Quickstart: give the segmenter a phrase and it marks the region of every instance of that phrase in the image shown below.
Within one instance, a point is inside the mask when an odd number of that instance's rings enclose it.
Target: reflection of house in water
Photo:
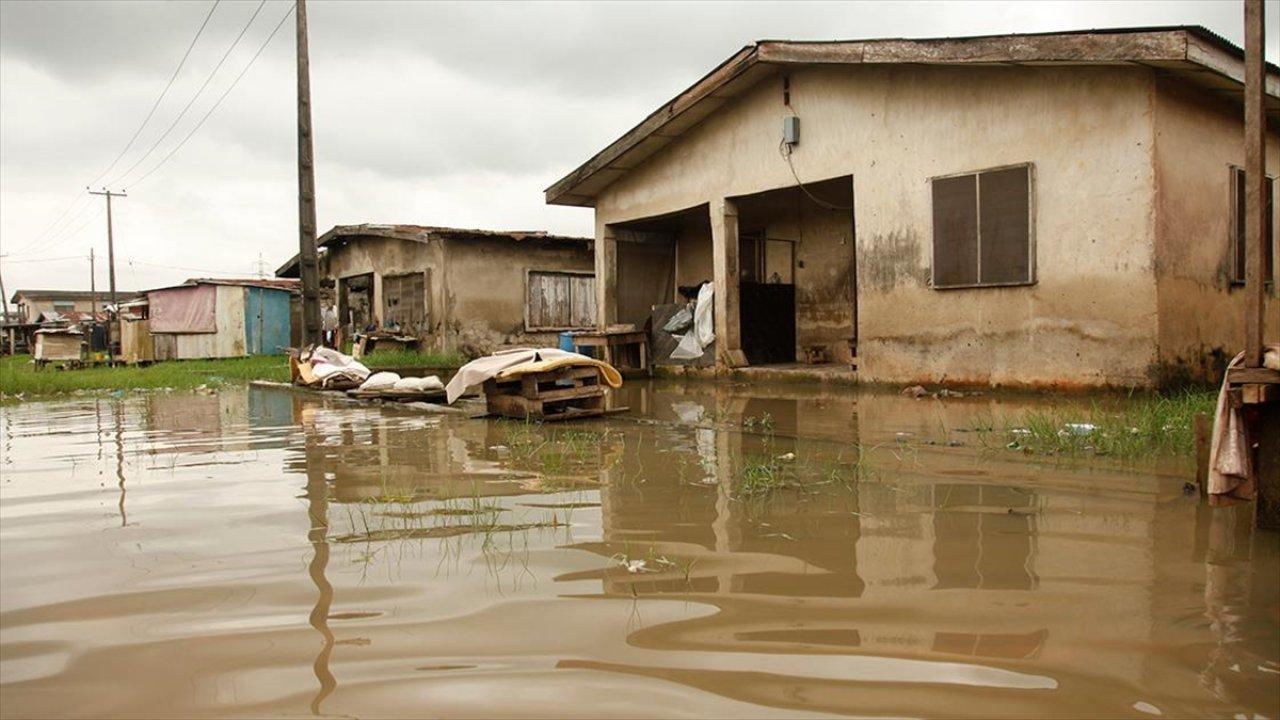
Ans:
[[[808,492],[782,491],[762,501],[733,499],[725,486],[654,479],[641,484],[607,480],[601,491],[603,540],[576,546],[603,556],[666,557],[675,564],[658,573],[629,573],[620,567],[566,574],[559,581],[599,578],[606,598],[661,598],[712,604],[719,612],[635,630],[627,639],[633,648],[694,653],[742,653],[749,672],[719,661],[700,669],[572,661],[562,665],[661,678],[734,698],[784,708],[845,712],[915,714],[936,711],[940,692],[957,701],[982,702],[992,714],[1025,715],[1041,708],[1048,690],[1060,711],[1087,713],[1100,687],[1121,697],[1148,683],[1153,627],[1176,621],[1157,599],[1171,560],[1184,563],[1191,554],[1192,537],[1156,540],[1160,525],[1186,526],[1195,501],[1182,498],[1174,482],[1158,485],[1149,477],[1083,472],[951,452],[932,454],[922,450],[898,463],[885,451],[875,473],[845,488],[821,487]],[[647,399],[652,417],[678,423],[689,417],[714,436],[710,444],[692,442],[685,427],[666,449],[628,449],[667,457],[627,459],[665,468],[693,465],[704,458],[673,459],[711,451],[721,477],[737,477],[759,440],[729,423],[759,410],[722,387]],[[772,404],[778,453],[794,449],[800,462],[812,461],[814,483],[830,456],[856,443],[858,424],[840,425],[855,414],[852,400],[817,397]],[[885,675],[884,683],[807,677],[796,657],[835,655],[932,661],[922,672]],[[858,396],[866,435],[882,434],[910,399]],[[786,442],[783,427],[825,422],[855,434],[845,442]],[[996,668],[1018,673],[1010,685],[972,675]],[[1190,668],[1185,679],[1191,689],[1199,682]],[[922,696],[902,691],[928,687]]]

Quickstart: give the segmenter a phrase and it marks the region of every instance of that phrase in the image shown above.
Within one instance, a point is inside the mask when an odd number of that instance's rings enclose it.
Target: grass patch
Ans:
[[[228,382],[252,380],[289,381],[288,363],[285,355],[267,355],[239,358],[158,362],[148,366],[99,366],[73,370],[58,370],[50,366],[37,371],[27,355],[0,357],[0,397],[21,395],[27,397],[44,396],[78,392],[168,388],[175,389],[190,389],[205,385],[216,385]]]
[[[467,363],[467,358],[459,353],[453,352],[440,352],[397,350],[376,350],[360,360],[371,369],[420,367],[433,368],[457,368]]]
[[[1216,402],[1216,391],[1188,390],[1166,395],[1147,395],[1025,412],[1016,419],[997,424],[991,417],[976,417],[971,429],[979,432],[987,445],[1000,444],[1011,450],[1047,455],[1096,455],[1130,459],[1162,454],[1186,456],[1194,453],[1194,416],[1199,413],[1213,414]]]

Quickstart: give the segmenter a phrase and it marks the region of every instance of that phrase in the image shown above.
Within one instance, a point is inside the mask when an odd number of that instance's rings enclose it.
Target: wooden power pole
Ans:
[[[1245,178],[1246,316],[1245,321],[1246,335],[1244,363],[1246,367],[1262,367],[1263,337],[1265,324],[1264,271],[1268,249],[1264,247],[1266,182],[1265,149],[1266,120],[1264,100],[1265,65],[1264,60],[1264,0],[1245,0]]]
[[[96,291],[96,283],[95,260],[94,250],[91,246],[89,255],[90,275],[91,311],[93,317],[93,321],[96,322],[96,315],[98,308],[98,303]]]
[[[117,304],[117,295],[114,254],[112,208],[111,197],[128,197],[124,192],[113,192],[104,188],[102,191],[89,191],[89,194],[104,196],[106,200],[108,255],[109,283],[109,296],[110,304],[114,309]],[[111,315],[109,311],[107,325],[107,347],[109,360],[114,365],[114,355],[112,349],[114,333],[112,329]]]
[[[299,264],[303,303],[303,342],[319,345],[321,341],[318,268],[316,244],[316,221],[308,49],[306,9],[305,0],[296,0],[297,96],[299,215]]]

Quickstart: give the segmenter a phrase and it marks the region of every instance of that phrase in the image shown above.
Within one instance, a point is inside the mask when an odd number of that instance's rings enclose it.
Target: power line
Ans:
[[[131,184],[135,187],[166,163],[190,140],[225,99],[252,66],[285,22],[294,11],[293,4],[272,30],[246,65],[223,93],[182,141],[177,145],[158,163]]]
[[[83,260],[88,256],[84,255],[74,255],[72,256],[66,256],[47,258],[6,259],[8,264],[21,263],[56,262],[70,260]]]
[[[237,46],[265,5],[267,0],[261,0],[252,15],[227,49],[199,88],[166,129],[146,151],[127,169],[107,185],[119,185],[144,161],[155,151],[176,127],[208,86],[227,59]]]
[[[235,275],[236,273],[226,270],[215,270],[207,268],[201,268],[177,266],[147,262],[138,260],[129,259],[125,260],[130,266],[139,265],[164,269],[168,269],[195,272],[228,275]]]
[[[102,173],[87,185],[91,186],[95,184],[112,169],[128,151],[154,115],[166,94],[170,90],[221,0],[214,1],[198,30],[161,93],[156,99],[147,115],[129,140],[125,147]]]
[[[220,0],[215,0],[170,78],[143,121],[120,152],[104,170],[87,185],[93,185],[114,168],[121,158],[126,154],[155,113],[161,102],[171,88],[209,21]],[[20,254],[31,250],[62,221],[80,201],[87,197],[78,191],[73,199],[55,219],[31,241],[16,252]]]
[[[81,231],[105,212],[103,206],[98,206],[94,212],[87,217],[80,215],[85,221],[71,229],[72,225],[68,224],[53,238],[42,247],[46,250],[52,248],[78,236]],[[93,206],[86,206],[86,208]]]
[[[41,245],[41,250],[47,250],[61,245],[67,241],[76,237],[80,232],[85,227],[103,214],[105,209],[101,206],[88,205],[83,208],[75,219],[69,222],[46,242]]]

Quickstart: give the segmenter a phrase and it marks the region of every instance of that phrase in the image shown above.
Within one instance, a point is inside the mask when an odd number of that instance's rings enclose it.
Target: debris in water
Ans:
[[[918,398],[928,395],[928,391],[921,385],[913,385],[915,386],[910,386],[903,389],[900,394],[906,396]]]

